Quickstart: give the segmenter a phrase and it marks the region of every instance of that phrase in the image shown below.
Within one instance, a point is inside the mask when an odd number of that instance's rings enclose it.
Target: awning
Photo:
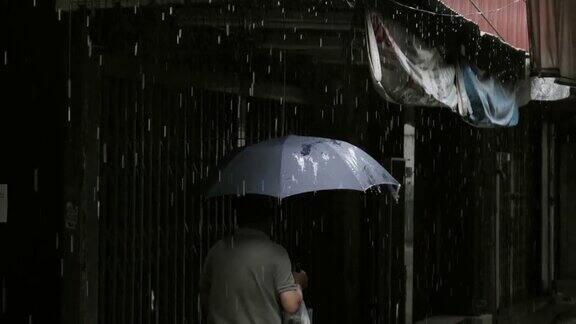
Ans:
[[[498,0],[484,1],[440,0],[448,7],[472,22],[478,26],[481,31],[492,34],[499,37],[506,43],[518,49],[528,50],[528,30],[526,4],[525,0]]]

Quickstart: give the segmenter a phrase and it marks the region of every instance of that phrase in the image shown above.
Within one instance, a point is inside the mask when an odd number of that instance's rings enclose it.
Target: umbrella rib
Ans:
[[[283,177],[282,171],[283,171],[284,152],[285,144],[287,140],[290,135],[283,137],[280,147],[280,158],[278,174],[279,174],[278,184],[279,190],[278,189],[279,196],[280,201],[284,198]]]
[[[352,175],[362,189],[364,191],[369,188],[364,188],[364,187],[357,174],[352,169],[350,164],[349,163],[347,158],[341,154],[339,150],[334,147],[332,143],[326,142],[327,146],[331,148],[333,152],[335,152],[342,161],[346,164],[347,168],[348,171],[352,173]]]
[[[394,182],[389,182],[375,183],[366,187],[364,186],[362,181],[360,179],[358,173],[353,171],[351,166],[346,157],[341,154],[340,155],[340,150],[335,149],[332,143],[327,143],[332,150],[337,153],[340,158],[345,161],[345,162],[353,176],[357,181],[360,186],[364,192],[370,188],[381,185],[398,186],[400,185],[396,181]],[[391,178],[395,180],[393,177]],[[374,162],[378,163],[377,161]]]

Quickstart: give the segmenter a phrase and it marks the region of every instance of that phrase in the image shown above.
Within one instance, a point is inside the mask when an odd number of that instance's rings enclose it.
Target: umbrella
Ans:
[[[219,171],[218,179],[209,189],[208,196],[257,194],[275,197],[282,199],[293,195],[324,190],[351,190],[364,191],[375,186],[386,185],[396,197],[400,185],[378,162],[358,147],[343,141],[324,138],[289,135],[284,137],[275,138],[246,147],[231,159],[224,169]]]

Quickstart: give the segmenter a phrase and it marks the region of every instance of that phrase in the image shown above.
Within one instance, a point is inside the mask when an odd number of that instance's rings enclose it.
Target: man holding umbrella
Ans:
[[[207,310],[210,323],[242,323],[261,324],[282,323],[280,308],[289,313],[298,312],[302,299],[302,287],[306,287],[307,279],[305,272],[292,273],[290,261],[284,248],[271,242],[266,234],[271,227],[269,220],[274,211],[262,209],[261,204],[249,203],[245,200],[238,219],[242,227],[234,235],[218,242],[208,254],[201,283],[201,298]],[[252,194],[273,197],[278,201],[294,195],[325,190],[355,190],[364,192],[373,187],[386,186],[397,199],[400,185],[380,164],[364,151],[349,143],[339,140],[316,137],[289,135],[284,137],[272,139],[246,147],[231,159],[224,169],[219,171],[217,180],[208,191],[208,197],[228,195],[242,196]]]
[[[308,279],[304,271],[292,272],[291,262],[285,248],[271,241],[266,233],[270,231],[272,210],[258,203],[255,209],[251,199],[245,197],[241,201],[238,216],[238,222],[240,226],[234,234],[219,241],[214,245],[207,255],[200,284],[202,309],[207,313],[209,323],[219,324],[223,323],[230,324],[273,324],[282,322],[282,311],[289,313],[297,313],[303,298],[302,289],[306,288]]]

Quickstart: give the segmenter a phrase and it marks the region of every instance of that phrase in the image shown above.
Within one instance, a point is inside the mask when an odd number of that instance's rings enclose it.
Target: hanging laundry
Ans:
[[[455,80],[455,67],[446,64],[440,52],[435,48],[430,47],[417,37],[411,34],[401,25],[389,19],[384,20],[381,15],[374,13],[367,13],[367,32],[370,64],[373,80],[379,93],[389,100],[401,104],[420,106],[441,106],[453,108],[457,103]]]
[[[517,125],[519,118],[516,86],[502,85],[496,78],[492,77],[473,67],[462,59],[457,63],[458,69],[457,78],[458,90],[458,106],[462,116],[466,121],[475,126],[482,127],[507,126],[513,126]]]
[[[512,82],[505,83],[495,76],[483,71],[467,60],[463,52],[445,54],[447,50],[441,47],[431,47],[418,36],[412,33],[398,22],[374,12],[367,12],[366,16],[367,42],[369,61],[373,83],[377,91],[387,100],[400,104],[416,106],[447,107],[459,115],[467,122],[477,127],[509,127],[517,125],[519,118],[519,107],[525,105],[531,100],[558,100],[569,96],[569,89],[536,79],[530,79],[527,75]],[[449,54],[452,61],[447,60]]]

